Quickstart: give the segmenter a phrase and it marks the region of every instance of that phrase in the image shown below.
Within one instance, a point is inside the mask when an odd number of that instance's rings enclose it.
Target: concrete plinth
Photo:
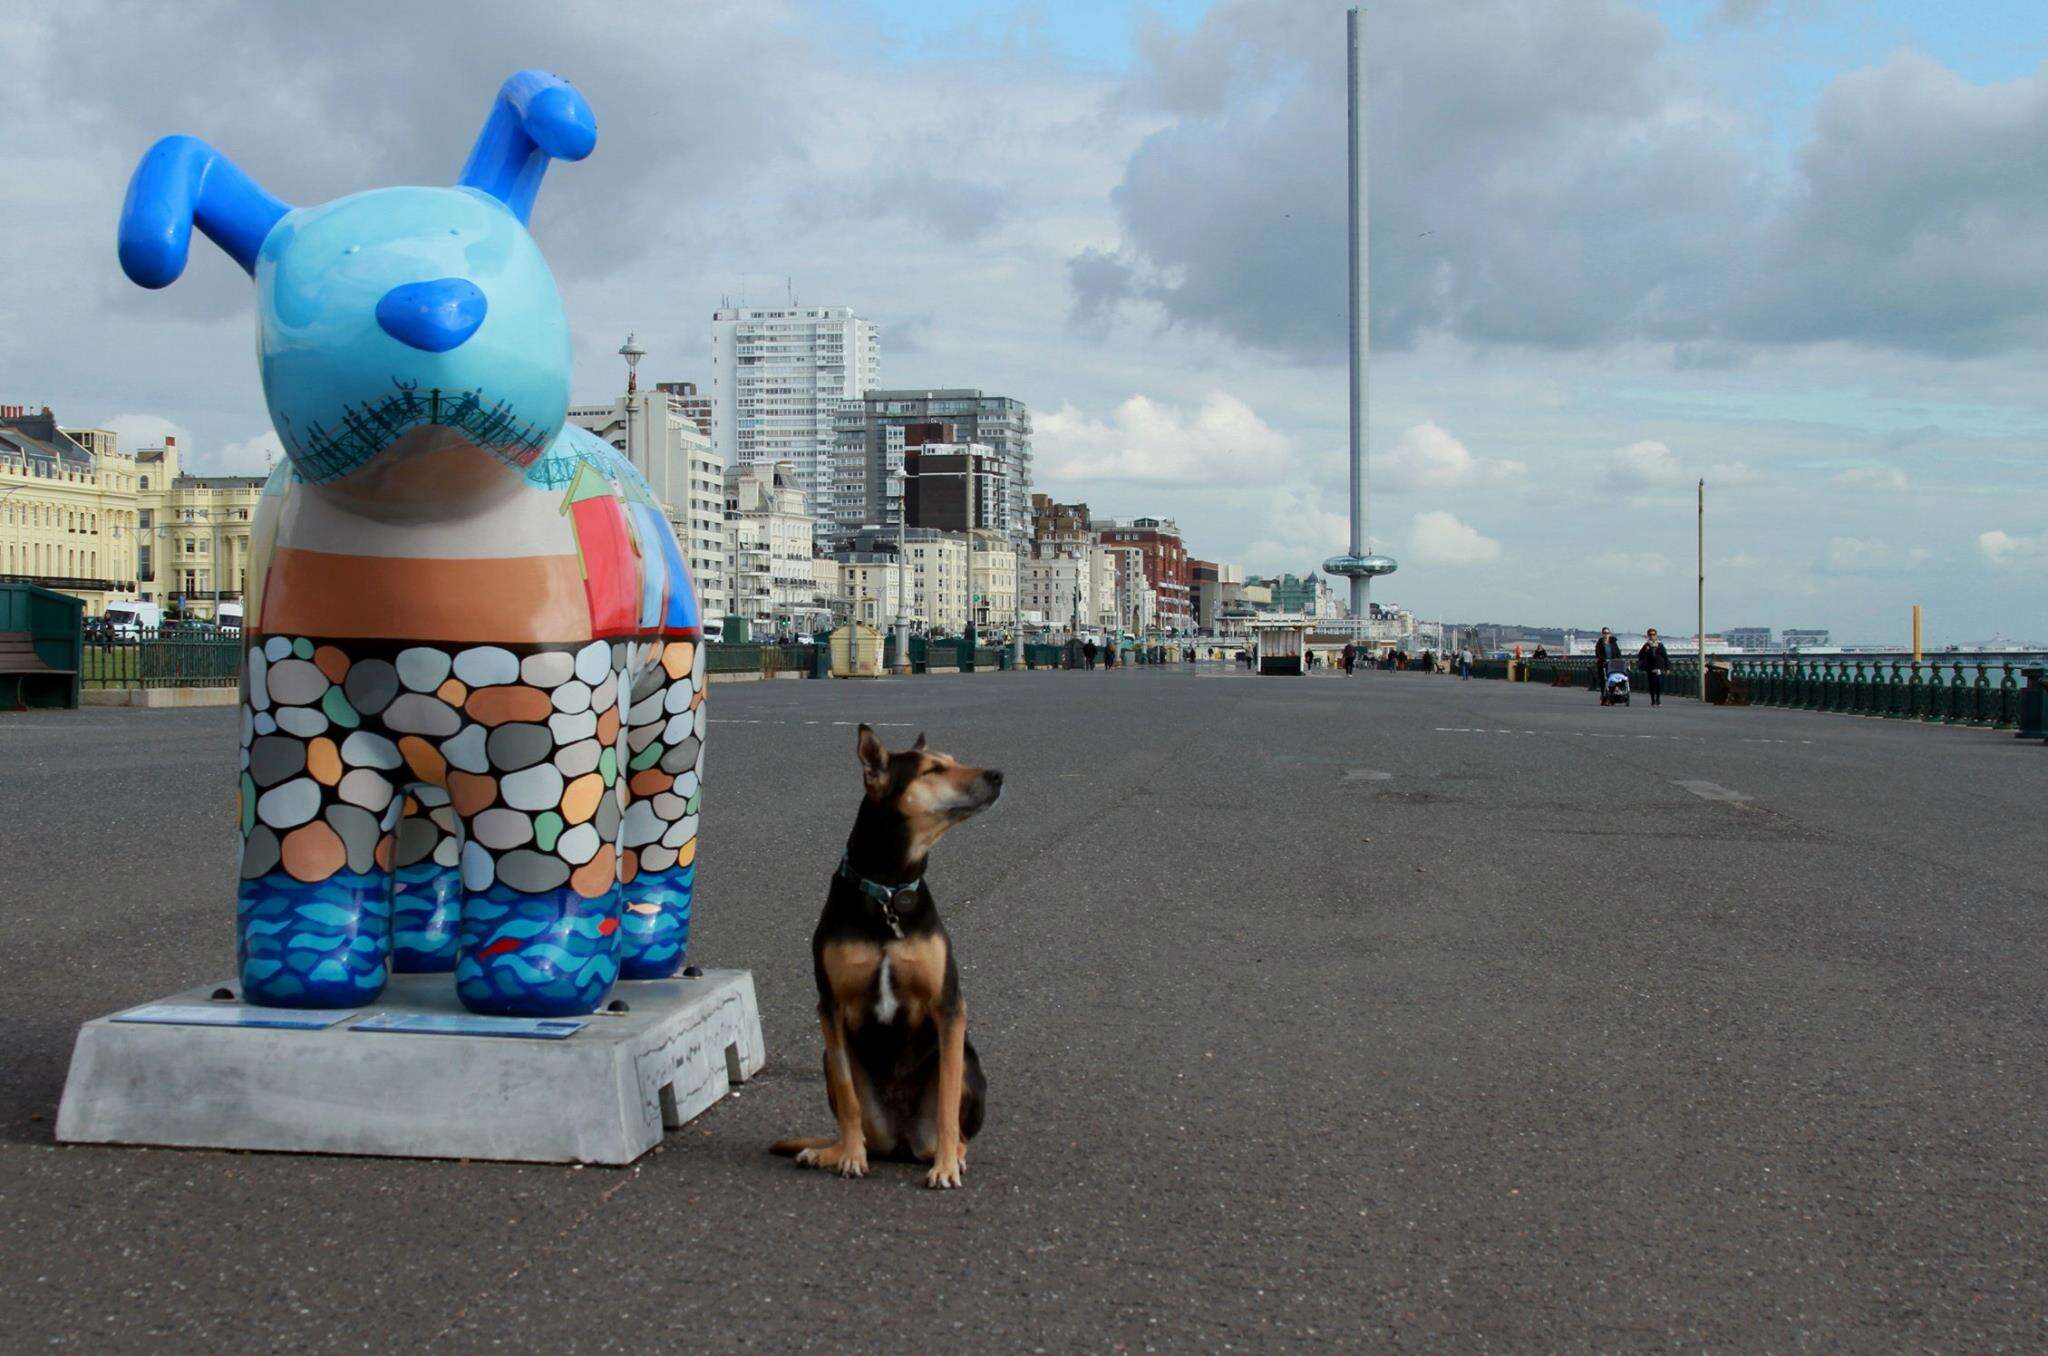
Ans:
[[[462,1013],[450,975],[395,975],[380,1000],[322,1031],[125,1023],[120,1012],[85,1024],[77,1039],[55,1135],[61,1142],[623,1165],[631,1162],[762,1068],[766,1052],[750,973],[708,970],[702,977],[619,983],[613,995],[628,1011],[594,1013],[575,1034],[554,1040],[477,1035],[398,1034],[357,1029],[374,1016]],[[163,1001],[260,1016],[268,1010],[212,998],[209,985]]]

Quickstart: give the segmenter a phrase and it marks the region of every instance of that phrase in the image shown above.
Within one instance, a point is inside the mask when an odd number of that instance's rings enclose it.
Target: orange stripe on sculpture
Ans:
[[[556,643],[592,639],[589,606],[575,555],[561,555],[476,559],[394,558],[318,552],[280,546],[271,560],[264,602],[263,630],[271,634],[488,643]]]

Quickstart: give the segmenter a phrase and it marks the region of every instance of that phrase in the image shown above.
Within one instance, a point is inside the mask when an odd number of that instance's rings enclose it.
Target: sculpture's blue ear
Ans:
[[[150,289],[166,286],[180,276],[187,262],[191,229],[195,224],[250,274],[263,239],[290,207],[265,191],[228,159],[205,142],[187,135],[165,136],[146,152],[131,179],[118,228],[118,254],[124,271],[135,282]]]
[[[523,223],[527,222],[549,159],[582,160],[595,148],[596,132],[594,117],[585,99],[564,80],[545,71],[530,69],[511,75],[501,87],[490,114],[457,181],[458,185],[477,188],[500,200]]]

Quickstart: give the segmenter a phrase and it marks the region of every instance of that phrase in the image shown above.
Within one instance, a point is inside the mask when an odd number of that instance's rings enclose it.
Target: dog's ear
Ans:
[[[878,794],[887,784],[889,752],[872,729],[865,722],[858,727],[857,752],[865,785],[870,795]]]
[[[912,747],[911,752],[924,752],[927,746],[925,733],[921,731]]]

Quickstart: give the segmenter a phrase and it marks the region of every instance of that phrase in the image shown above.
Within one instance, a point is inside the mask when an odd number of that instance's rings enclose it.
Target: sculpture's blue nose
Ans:
[[[444,278],[395,286],[379,300],[375,317],[383,330],[405,344],[424,351],[438,353],[457,348],[475,333],[485,319],[488,304],[482,291],[466,279]]]

